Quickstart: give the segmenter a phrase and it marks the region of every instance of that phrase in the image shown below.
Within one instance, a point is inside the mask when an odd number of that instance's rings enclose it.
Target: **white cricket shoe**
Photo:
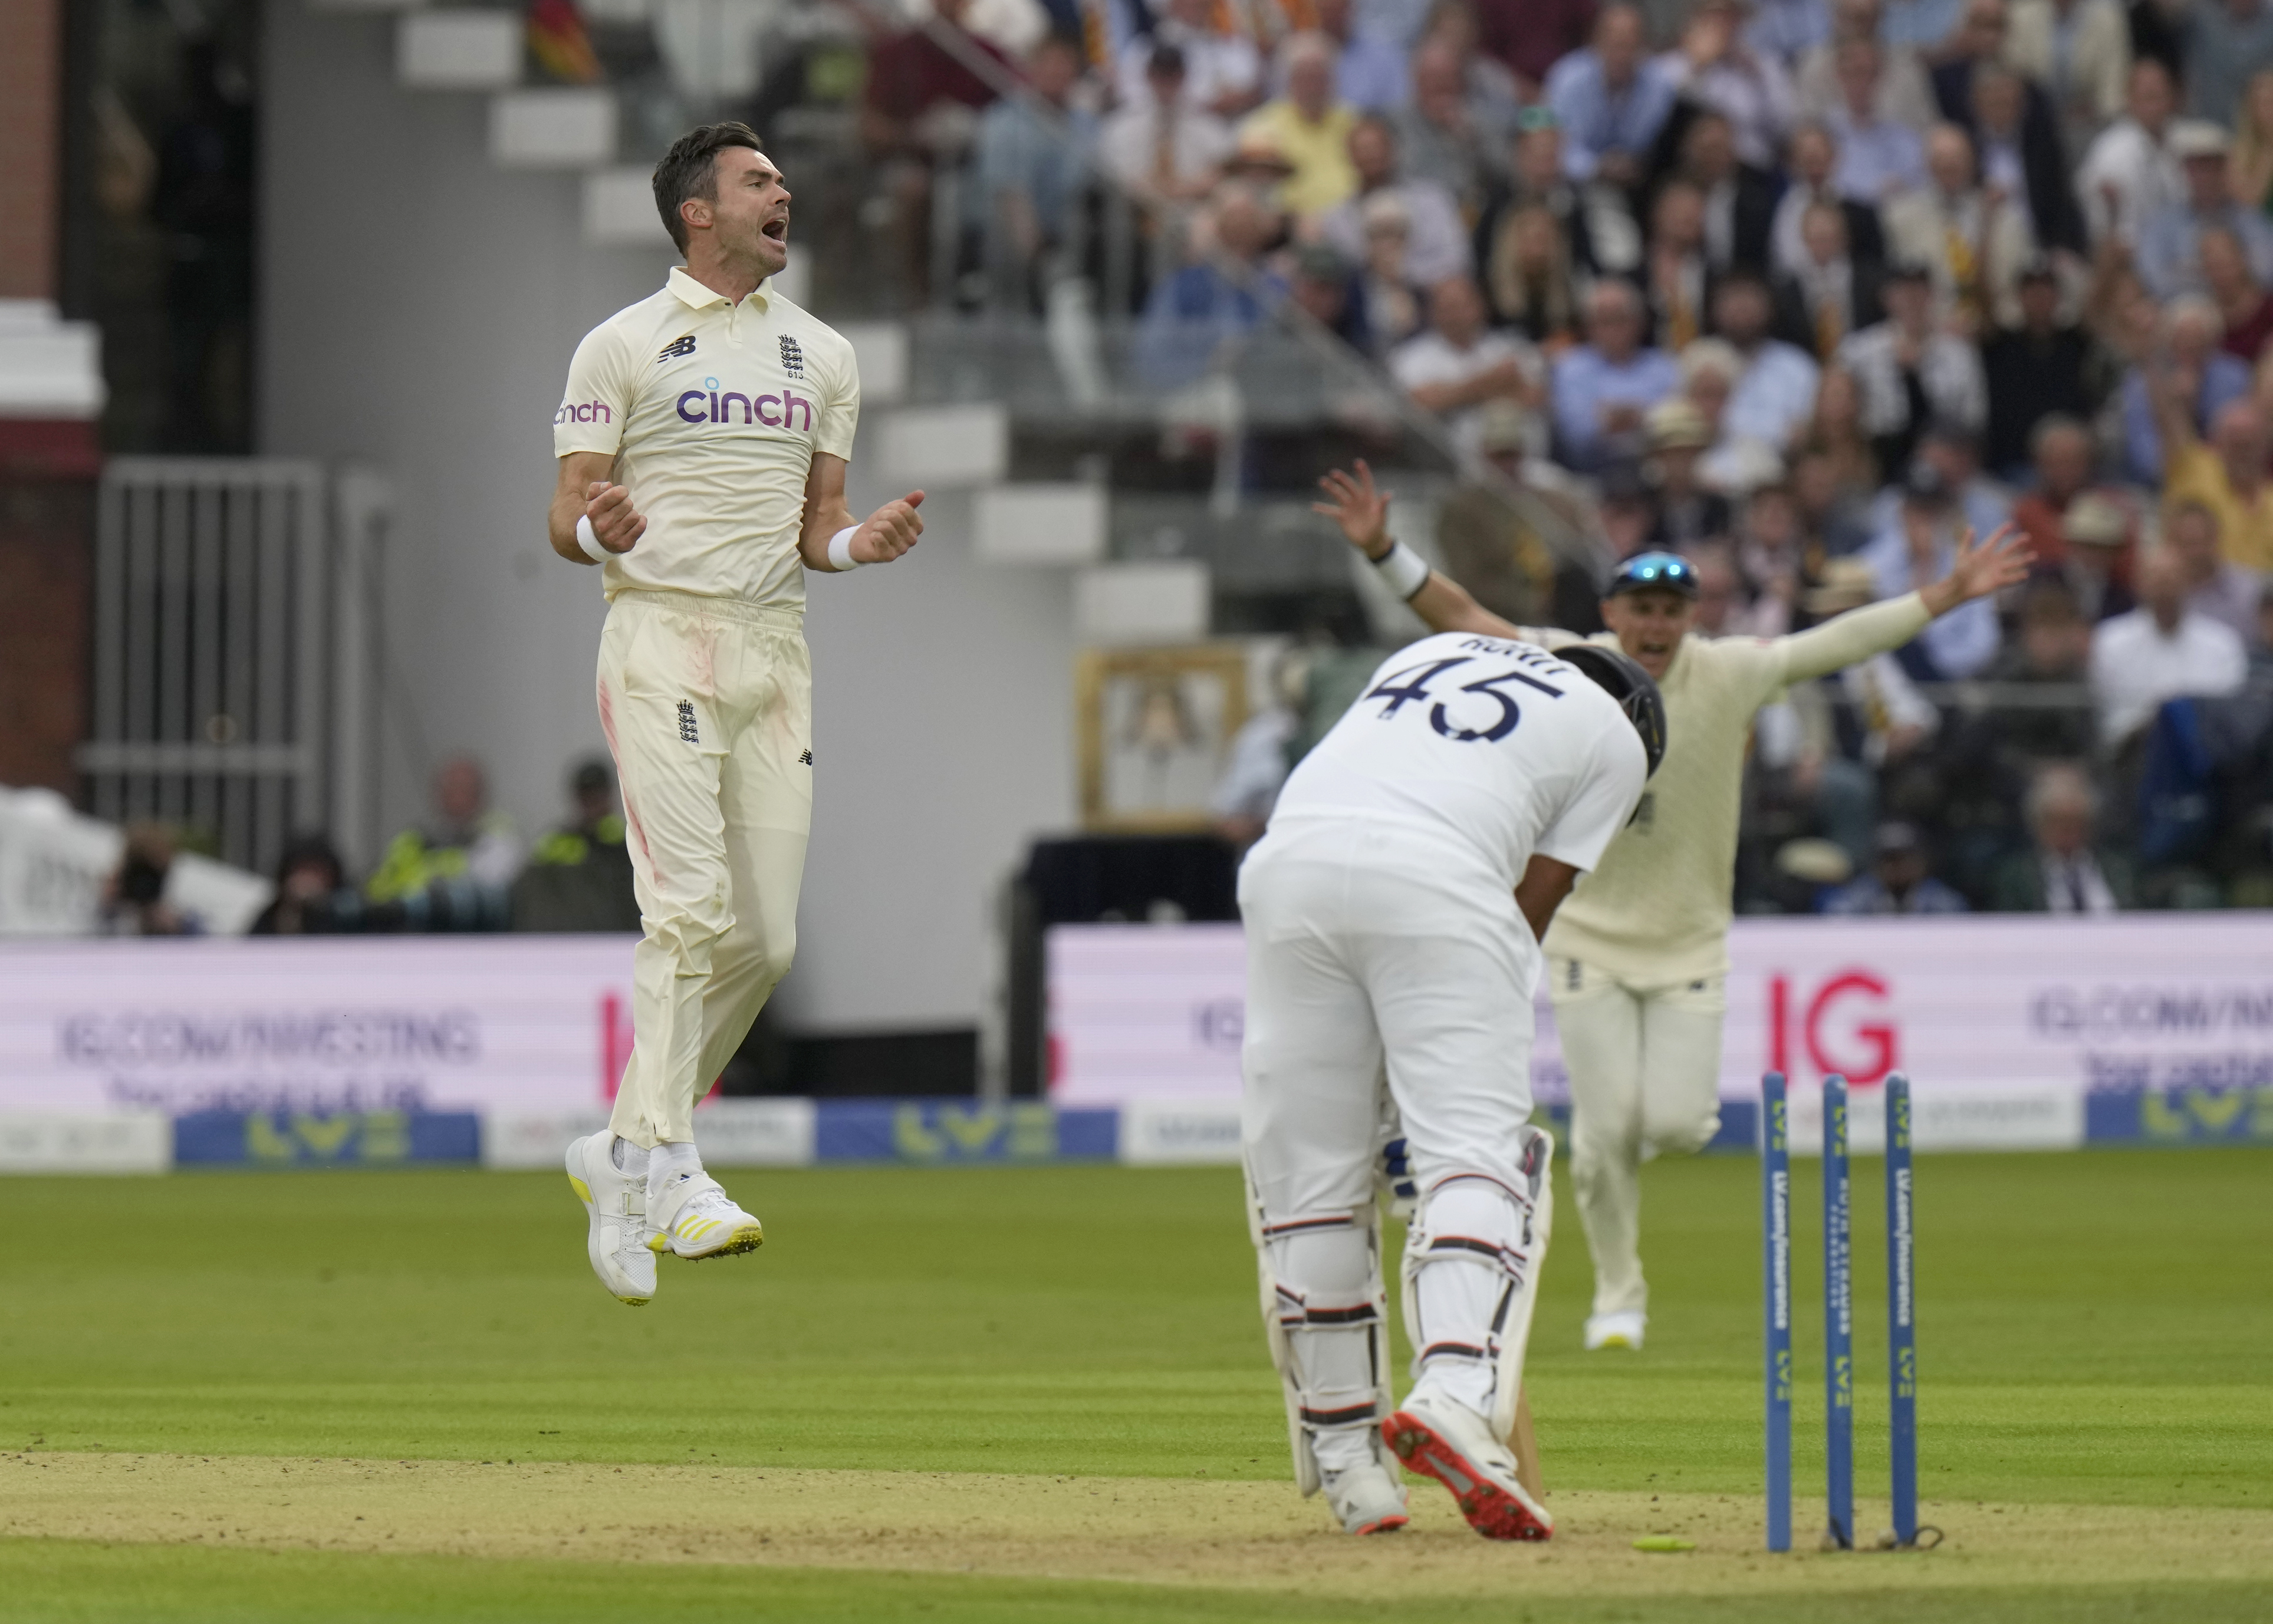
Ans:
[[[651,1234],[646,1244],[658,1254],[667,1248],[680,1260],[697,1261],[748,1252],[763,1244],[763,1230],[758,1219],[735,1204],[708,1173],[696,1172],[676,1177],[655,1199],[650,1216]]]
[[[629,1306],[645,1306],[654,1296],[656,1279],[656,1256],[650,1248],[645,1212],[646,1187],[645,1173],[627,1174],[614,1166],[611,1156],[613,1131],[606,1129],[571,1142],[565,1160],[568,1179],[589,1216],[588,1255],[596,1276],[611,1294]]]
[[[1392,1473],[1373,1461],[1343,1469],[1321,1471],[1322,1486],[1330,1507],[1347,1533],[1355,1536],[1390,1532],[1407,1525],[1409,1521],[1406,1487]]]
[[[1586,1322],[1584,1345],[1586,1351],[1618,1350],[1640,1351],[1644,1345],[1647,1315],[1643,1311],[1621,1311],[1614,1313],[1591,1315]]]
[[[1509,1450],[1492,1433],[1485,1418],[1458,1403],[1423,1392],[1415,1393],[1382,1425],[1384,1440],[1408,1470],[1436,1478],[1452,1493],[1465,1519],[1482,1535],[1493,1539],[1542,1541],[1552,1537],[1553,1516],[1525,1491],[1518,1478],[1516,1463]]]

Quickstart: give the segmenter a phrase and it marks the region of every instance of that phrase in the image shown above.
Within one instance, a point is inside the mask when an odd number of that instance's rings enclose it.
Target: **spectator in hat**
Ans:
[[[2238,400],[2224,405],[2212,418],[2207,444],[2196,435],[2179,382],[2155,391],[2166,468],[2163,498],[2166,513],[2190,500],[2200,501],[2217,515],[2224,555],[2231,561],[2262,573],[2273,570],[2273,494],[2266,477],[2268,445],[2263,414],[2253,399]]]
[[[2125,115],[2101,131],[2084,153],[2074,181],[2090,237],[2096,243],[2112,239],[2128,248],[2135,244],[2143,222],[2185,198],[2186,182],[2179,159],[2169,150],[2168,138],[2176,106],[2176,92],[2166,66],[2153,58],[2142,58],[2129,70]]]
[[[1763,172],[1774,167],[1797,111],[1797,101],[1785,65],[1774,56],[1756,49],[1744,39],[1748,6],[1741,0],[1702,0],[1691,13],[1677,48],[1660,56],[1655,65],[1684,101],[1723,116],[1730,127],[1735,157]]]
[[[1283,205],[1299,216],[1317,216],[1354,194],[1359,182],[1349,152],[1349,138],[1359,115],[1335,99],[1335,51],[1332,41],[1314,30],[1292,34],[1280,48],[1286,94],[1253,111],[1240,125],[1241,137],[1267,136],[1293,168],[1280,191]]]
[[[1652,150],[1673,106],[1676,92],[1656,63],[1647,57],[1647,29],[1641,12],[1631,4],[1605,5],[1596,19],[1590,44],[1563,57],[1550,71],[1545,83],[1546,99],[1564,132],[1564,171],[1573,183],[1598,182],[1631,191],[1640,186]]]
[[[2130,515],[2113,498],[2103,493],[2086,491],[2069,503],[2059,527],[2067,555],[2057,569],[2059,581],[2067,589],[2086,625],[2094,625],[2128,612],[2135,605],[2130,584],[2134,526]]]
[[[1680,387],[1679,367],[1669,355],[1644,346],[1645,316],[1640,296],[1630,283],[1605,278],[1589,288],[1585,297],[1586,341],[1555,360],[1551,383],[1551,410],[1562,459],[1581,471],[1593,471],[1618,458],[1634,456],[1640,445],[1646,413]]]
[[[2021,319],[2018,326],[1999,326],[1980,347],[1980,363],[1987,404],[1984,460],[2003,477],[2025,465],[2032,428],[2054,415],[2089,419],[2097,408],[2092,341],[2079,325],[2060,320],[2061,288],[2051,262],[2039,255],[2022,268],[2017,287]]]
[[[1858,555],[1872,566],[1879,599],[1899,596],[1946,573],[1956,556],[1957,531],[1962,523],[1955,490],[1941,469],[1922,456],[1911,468],[1898,496],[1894,524],[1879,534]],[[1929,625],[1917,640],[1895,653],[1907,673],[1918,681],[1961,680],[1978,674],[1996,656],[2000,635],[1994,603],[1984,598],[1974,600]]]
[[[1099,164],[1123,187],[1156,206],[1181,206],[1197,203],[1215,187],[1235,144],[1229,125],[1185,97],[1187,70],[1182,48],[1168,42],[1152,44],[1145,63],[1145,95],[1128,99],[1105,123],[1099,138]]]
[[[1927,135],[1926,153],[1931,184],[1891,200],[1883,211],[1891,256],[1925,264],[1932,276],[1939,303],[1971,333],[1985,332],[1992,321],[2010,326],[2018,322],[2017,276],[2036,246],[2026,212],[2001,194],[1981,185],[1972,139],[1963,127],[1944,123]]]
[[[2145,363],[2128,369],[2120,387],[2126,474],[2136,483],[2158,486],[2164,475],[2164,449],[2160,427],[2158,397],[2168,396],[2187,415],[2191,430],[2198,435],[2226,403],[2248,397],[2254,379],[2249,366],[2218,348],[2224,327],[2216,306],[2204,296],[2187,294],[2172,299],[2161,307],[2157,349]]]
[[[637,932],[641,925],[624,821],[616,805],[616,777],[606,760],[594,757],[578,764],[570,776],[571,816],[537,843],[509,893],[513,929],[524,932]]]
[[[2099,624],[2093,635],[2090,677],[2103,746],[2113,752],[2150,721],[2164,700],[2182,696],[2215,697],[2236,692],[2247,678],[2247,659],[2244,643],[2232,629],[2191,609],[2184,565],[2168,548],[2155,548],[2141,555],[2135,574],[2140,607]]]
[[[1978,430],[1987,418],[1988,399],[1980,352],[1933,321],[1932,282],[1924,266],[1913,261],[1898,263],[1887,272],[1882,292],[1887,318],[1850,336],[1838,349],[1837,363],[1853,377],[1860,394],[1861,424],[1881,468],[1905,468],[1930,420],[1936,418]]]
[[[1437,182],[1400,175],[1397,132],[1390,120],[1370,114],[1355,121],[1347,138],[1348,158],[1356,180],[1354,193],[1319,216],[1317,225],[1322,236],[1354,263],[1366,258],[1367,210],[1382,199],[1394,199],[1400,209],[1406,230],[1405,268],[1414,283],[1425,288],[1451,276],[1467,274],[1473,269],[1467,233],[1452,194]]]
[[[1824,914],[1842,917],[1954,915],[1969,911],[1965,899],[1951,887],[1933,877],[1924,840],[1916,827],[1903,821],[1881,824],[1874,838],[1872,869],[1826,896],[1821,908]]]
[[[1675,397],[1653,407],[1646,418],[1650,453],[1646,471],[1654,487],[1656,513],[1647,547],[1684,553],[1707,542],[1725,538],[1730,532],[1731,511],[1728,498],[1703,485],[1699,472],[1700,459],[1713,442],[1711,425],[1703,413],[1691,401]]]
[[[1479,408],[1489,400],[1508,400],[1527,409],[1535,408],[1543,396],[1543,365],[1535,347],[1525,340],[1488,330],[1482,294],[1471,277],[1447,278],[1429,291],[1429,328],[1397,350],[1390,360],[1390,374],[1418,407],[1443,415],[1466,450],[1478,450],[1482,423]]]
[[[2254,278],[2261,284],[2273,283],[2273,226],[2261,211],[2237,204],[2228,193],[2227,156],[2230,144],[2226,131],[2217,124],[2189,119],[2174,124],[2169,138],[2169,149],[2182,165],[2186,196],[2148,217],[2141,228],[2134,257],[2137,271],[2148,291],[2158,301],[2208,288],[2201,261],[2201,237],[2207,229],[2220,226],[2231,232],[2246,251]]]
[[[2177,562],[2187,589],[2187,609],[2230,628],[2247,643],[2256,641],[2259,631],[2259,610],[2266,580],[2260,573],[2227,560],[2221,552],[2217,515],[2202,501],[2191,499],[2176,504],[2166,518],[2164,544]]]
[[[2093,837],[2098,801],[2087,772],[2071,763],[2048,763],[2037,771],[2028,792],[2025,812],[2031,847],[2009,857],[1996,870],[1992,887],[1992,909],[1998,912],[2105,917],[2134,905],[2134,877],[2128,861],[2111,849],[2095,846]]]

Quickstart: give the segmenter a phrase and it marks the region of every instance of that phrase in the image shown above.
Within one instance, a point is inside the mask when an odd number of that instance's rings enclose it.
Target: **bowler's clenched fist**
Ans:
[[[613,554],[628,553],[647,528],[647,520],[633,508],[628,489],[605,481],[595,481],[588,486],[585,514],[602,546]]]
[[[926,498],[920,489],[879,508],[860,524],[848,547],[855,565],[883,563],[896,559],[914,546],[925,528],[917,510]]]

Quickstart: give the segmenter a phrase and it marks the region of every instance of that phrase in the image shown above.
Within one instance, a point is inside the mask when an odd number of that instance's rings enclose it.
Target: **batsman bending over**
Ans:
[[[1664,764],[1633,819],[1561,911],[1546,942],[1550,989],[1572,1089],[1572,1173],[1596,1276],[1586,1347],[1639,1349],[1646,1328],[1647,1291],[1639,1251],[1639,1164],[1658,1154],[1698,1151],[1717,1133],[1724,983],[1743,775],[1754,713],[1785,689],[1910,642],[1934,619],[2023,579],[2033,555],[2007,526],[1977,546],[1968,531],[1954,549],[1943,544],[1947,573],[1924,589],[1847,612],[1803,632],[1773,640],[1692,636],[1698,592],[1696,572],[1676,554],[1642,553],[1619,565],[1601,609],[1609,629],[1591,645],[1620,648],[1662,685],[1670,741]],[[1384,528],[1388,501],[1361,461],[1354,475],[1338,470],[1320,482],[1332,502],[1320,505],[1431,629],[1512,638],[1568,653],[1583,641],[1569,632],[1518,628],[1485,611],[1465,590],[1392,542]]]
[[[1399,1460],[1449,1487],[1470,1523],[1490,1538],[1545,1539],[1553,1520],[1521,1483],[1509,1447],[1549,1215],[1549,1137],[1528,1125],[1532,1006],[1547,920],[1629,818],[1663,748],[1663,715],[1654,682],[1617,650],[1586,646],[1560,656],[1506,639],[1459,634],[1428,638],[1384,662],[1357,703],[1293,772],[1239,879],[1249,960],[1242,1127],[1268,1336],[1285,1388],[1298,1483],[1306,1495],[1322,1488],[1347,1532],[1391,1530],[1407,1521]],[[1418,1380],[1392,1414],[1374,1175],[1384,1075],[1405,1134],[1417,1200],[1406,1247],[1403,1298]]]

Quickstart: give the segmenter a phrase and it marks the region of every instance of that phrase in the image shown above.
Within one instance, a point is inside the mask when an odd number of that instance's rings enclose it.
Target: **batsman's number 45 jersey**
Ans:
[[[1426,638],[1391,655],[1375,673],[1362,697],[1290,775],[1272,815],[1271,832],[1293,834],[1307,823],[1362,818],[1410,831],[1410,864],[1463,882],[1512,890],[1535,854],[1588,871],[1633,811],[1647,776],[1641,741],[1614,700],[1586,675],[1533,644],[1452,632]]]
[[[811,314],[762,286],[737,304],[674,267],[664,289],[602,322],[578,346],[555,422],[555,456],[589,451],[615,456],[614,476],[649,525],[634,548],[603,566],[607,595],[629,588],[730,597],[768,607],[802,608],[805,574],[797,549],[811,463],[816,452],[850,460],[859,415],[859,379],[850,343]]]

